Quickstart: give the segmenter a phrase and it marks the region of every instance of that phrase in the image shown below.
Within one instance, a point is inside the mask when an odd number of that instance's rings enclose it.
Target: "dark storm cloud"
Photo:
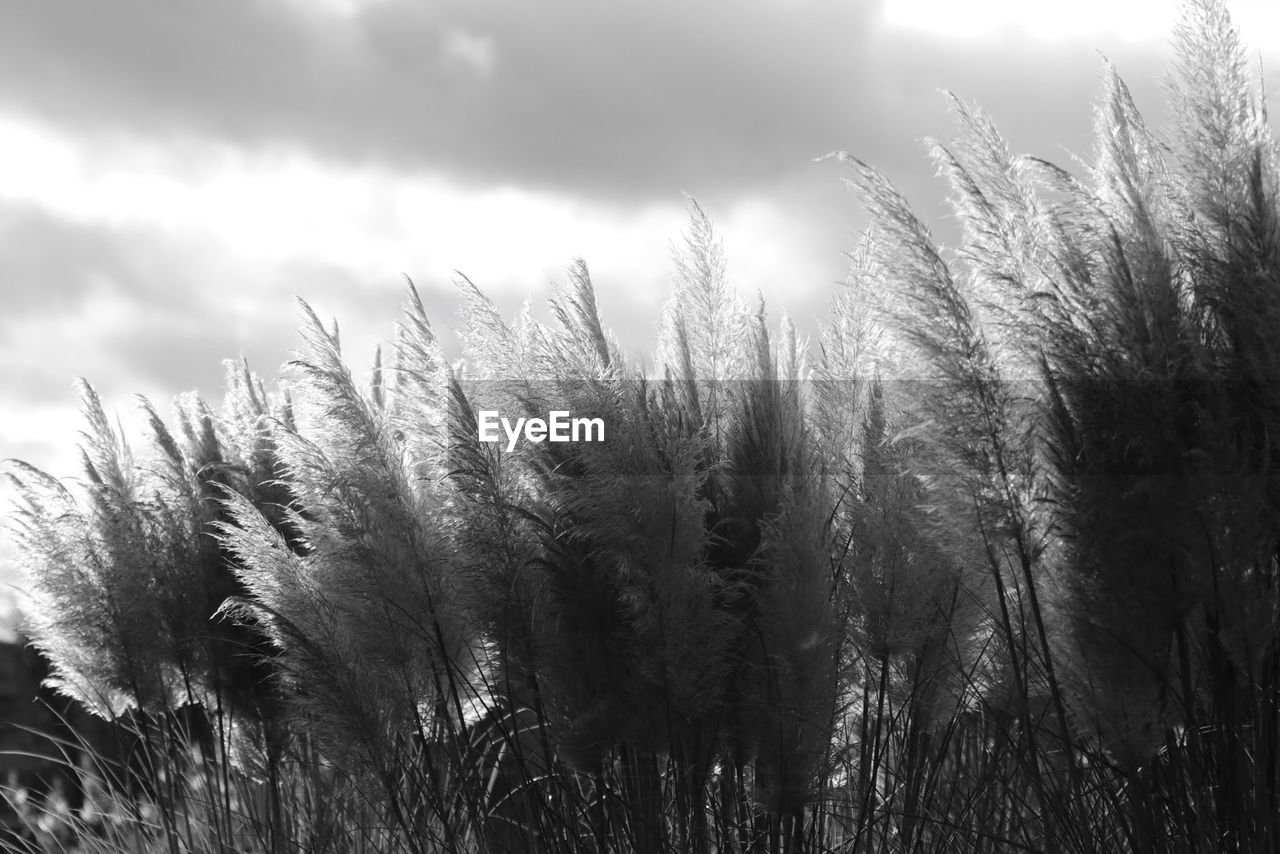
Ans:
[[[624,199],[678,199],[678,193],[751,192],[805,166],[810,158],[834,148],[849,148],[887,169],[919,171],[915,138],[948,130],[939,86],[988,103],[1008,131],[1047,145],[1081,137],[1100,62],[1092,44],[1020,45],[1010,38],[952,42],[882,28],[878,3],[686,3],[602,4],[577,0],[508,4],[385,2],[352,19],[332,18],[299,4],[152,0],[87,5],[48,0],[31,4],[6,4],[0,14],[0,103],[72,128],[114,129],[151,136],[198,135],[249,145],[271,142],[298,146],[333,159],[439,170],[481,183],[509,183]],[[1160,72],[1150,53],[1117,46],[1121,69],[1144,79]]]
[[[287,348],[291,343],[292,325],[286,322],[257,322],[245,329],[248,335],[230,334],[226,317],[213,313],[200,316],[143,317],[131,328],[114,329],[104,337],[100,345],[110,356],[120,374],[131,378],[138,387],[156,387],[164,389],[197,389],[216,400],[224,377],[223,360],[243,356],[256,371],[267,377],[274,377],[277,367],[288,355]]]
[[[56,216],[33,204],[0,200],[0,306],[0,342],[3,338],[3,327],[22,321],[33,312],[63,310],[74,307],[91,287],[94,274],[120,278],[130,275],[137,261],[118,231],[106,227],[78,225]]]
[[[193,276],[186,263],[196,250],[193,240],[157,233],[156,228],[140,225],[113,225],[100,222],[78,222],[46,210],[34,202],[0,199],[0,330],[0,347],[17,326],[46,317],[63,316],[76,312],[92,293],[127,293],[129,298],[154,310],[184,311],[191,307],[194,296],[185,285]]]
[[[71,378],[81,376],[128,391],[149,388],[173,392],[192,388],[216,396],[222,380],[222,359],[245,356],[260,374],[273,377],[300,341],[296,331],[301,314],[294,297],[298,295],[362,333],[389,335],[404,291],[403,281],[389,272],[381,281],[324,263],[294,261],[253,270],[229,260],[196,255],[190,240],[137,225],[126,228],[72,223],[24,203],[0,203],[0,363],[4,365],[0,393],[9,402],[44,404],[71,403]],[[437,288],[420,288],[428,305],[443,313],[449,305]]]

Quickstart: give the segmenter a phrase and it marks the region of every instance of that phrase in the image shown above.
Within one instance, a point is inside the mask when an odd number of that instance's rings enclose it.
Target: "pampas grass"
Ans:
[[[47,825],[74,829],[83,850],[538,851],[1210,852],[1275,850],[1280,832],[1280,601],[1276,593],[1280,503],[1273,436],[1280,432],[1278,153],[1234,30],[1217,2],[1193,0],[1178,31],[1172,131],[1148,128],[1115,67],[1105,66],[1091,158],[1076,174],[1011,150],[980,108],[952,97],[959,135],[930,147],[962,228],[958,246],[942,248],[883,173],[842,154],[872,221],[814,346],[737,295],[711,219],[692,199],[651,368],[624,355],[600,314],[588,265],[574,261],[543,322],[528,308],[510,320],[468,279],[458,280],[463,360],[448,364],[412,284],[391,348],[378,353],[370,383],[356,381],[331,330],[303,305],[302,347],[274,395],[242,364],[229,365],[221,412],[190,395],[177,401],[175,430],[145,401],[151,449],[137,457],[85,384],[84,480],[65,484],[16,462],[17,534],[35,598],[30,632],[54,668],[50,684],[132,733],[152,768],[143,774],[93,749],[117,783],[89,799],[98,813],[32,817],[31,845],[54,845]],[[481,443],[478,410],[537,418],[559,409],[606,424],[604,442]],[[200,739],[177,724],[187,714],[209,725]]]

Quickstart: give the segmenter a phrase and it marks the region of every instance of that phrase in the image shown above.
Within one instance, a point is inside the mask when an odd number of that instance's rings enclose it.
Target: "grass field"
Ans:
[[[411,286],[397,336],[367,383],[352,376],[333,330],[304,306],[303,351],[276,385],[231,362],[220,407],[187,395],[168,420],[144,400],[150,445],[135,454],[86,382],[83,480],[64,484],[16,461],[7,469],[21,496],[14,526],[32,591],[27,630],[51,667],[44,692],[63,776],[49,786],[14,778],[14,850],[229,852],[639,851],[644,852],[1276,852],[1280,847],[1280,155],[1240,40],[1217,3],[1187,4],[1167,130],[1148,128],[1113,69],[1105,69],[1091,161],[1076,174],[1011,151],[978,107],[955,100],[961,135],[932,149],[963,231],[959,246],[940,247],[883,174],[841,154],[872,220],[816,341],[806,342],[734,292],[711,220],[693,202],[658,343],[643,364],[622,354],[599,316],[587,265],[576,261],[546,316],[505,318],[469,280],[457,283],[466,358],[450,365]],[[480,441],[480,411],[531,419],[562,411],[603,424],[603,441]]]

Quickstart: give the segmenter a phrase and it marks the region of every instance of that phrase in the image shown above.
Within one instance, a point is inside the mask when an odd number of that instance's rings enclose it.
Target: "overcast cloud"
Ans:
[[[262,374],[272,377],[295,343],[296,295],[340,320],[353,361],[367,365],[375,339],[390,334],[407,275],[415,280],[442,332],[453,326],[451,271],[461,270],[512,312],[526,297],[543,298],[575,256],[585,257],[599,286],[601,309],[628,349],[651,345],[688,192],[706,207],[723,236],[734,281],[810,329],[844,272],[844,258],[863,222],[837,163],[813,159],[843,148],[881,168],[945,234],[941,187],[919,141],[952,133],[943,87],[987,108],[1014,147],[1068,164],[1068,151],[1084,155],[1103,54],[1115,62],[1149,116],[1159,119],[1171,13],[1167,2],[1018,3],[1011,0],[798,0],[607,3],[577,0],[504,3],[373,0],[129,0],[98,4],[44,0],[0,5],[0,457],[20,457],[62,476],[74,472],[75,376],[90,378],[113,408],[128,410],[133,392],[163,403],[191,387],[217,398],[223,358],[245,355]],[[1231,3],[1268,70],[1277,66],[1277,14],[1262,0]]]

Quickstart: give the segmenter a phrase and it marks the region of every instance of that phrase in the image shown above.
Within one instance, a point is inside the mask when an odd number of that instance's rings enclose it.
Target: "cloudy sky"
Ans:
[[[547,295],[575,256],[586,258],[599,289],[601,309],[625,346],[638,352],[653,340],[687,193],[699,199],[720,229],[736,285],[813,328],[863,222],[837,163],[814,158],[842,148],[880,167],[943,230],[943,188],[933,176],[920,140],[954,132],[942,88],[987,108],[1015,148],[1063,162],[1088,151],[1087,133],[1103,55],[1115,62],[1150,115],[1158,118],[1174,8],[1168,0],[785,0],[454,2],[447,0],[122,0],[91,4],[42,0],[0,5],[0,457],[19,457],[62,476],[74,472],[75,376],[90,378],[112,408],[128,412],[134,392],[163,403],[187,388],[218,397],[222,358],[246,355],[257,371],[272,376],[296,342],[297,295],[340,322],[352,362],[368,365],[375,340],[390,334],[408,275],[422,291],[441,334],[450,335],[454,270],[463,272],[510,310]],[[1273,0],[1238,0],[1229,4],[1267,69],[1280,68],[1280,17]]]

